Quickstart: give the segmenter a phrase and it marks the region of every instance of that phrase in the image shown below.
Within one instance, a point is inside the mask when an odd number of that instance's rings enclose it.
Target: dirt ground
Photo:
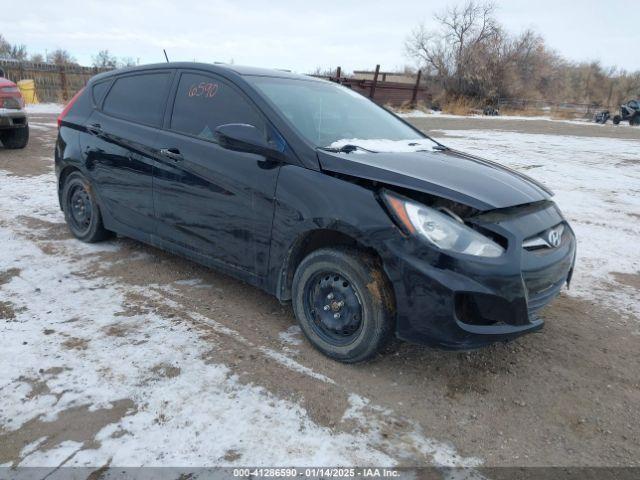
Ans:
[[[595,137],[629,139],[640,139],[640,129],[623,124],[616,126],[610,123],[603,125],[577,121],[552,121],[540,119],[510,119],[506,117],[453,117],[434,115],[423,117],[408,118],[409,121],[424,131],[457,130],[482,129],[508,131],[523,133],[540,134],[565,135],[584,137]]]
[[[403,465],[418,465],[422,461],[407,449],[396,449],[417,429],[432,438],[453,444],[460,456],[480,458],[485,466],[640,466],[640,337],[616,321],[619,314],[597,303],[562,294],[543,314],[547,324],[542,331],[511,342],[469,352],[447,352],[397,342],[374,361],[354,366],[341,365],[320,355],[297,333],[298,343],[290,355],[301,367],[312,368],[314,375],[305,374],[302,368],[291,369],[264,356],[264,351],[282,351],[281,332],[291,331],[296,322],[290,309],[256,289],[188,261],[125,238],[112,240],[117,249],[96,253],[89,267],[77,272],[80,276],[107,281],[129,288],[126,307],[132,314],[152,311],[171,322],[190,325],[202,341],[214,345],[205,361],[224,364],[244,383],[262,386],[274,395],[300,403],[314,422],[337,432],[363,429],[342,419],[354,393],[385,409],[371,413],[386,443],[380,447]],[[80,407],[68,410],[51,423],[37,417],[16,430],[0,430],[0,464],[18,464],[24,446],[45,435],[53,444],[75,439],[90,447],[98,430],[137,408],[133,401],[125,399],[109,410]],[[410,120],[425,131],[467,129],[498,129],[519,132],[640,139],[640,128],[606,128],[558,122],[436,118]],[[54,116],[32,116],[31,142],[24,151],[0,151],[0,169],[18,178],[53,173]],[[61,223],[48,223],[26,215],[14,220],[23,233],[47,255],[73,257],[66,228]],[[129,325],[115,321],[107,334],[117,341],[127,338]],[[181,375],[180,368],[159,364],[154,374],[170,379]],[[91,339],[66,338],[66,348],[80,352]],[[11,304],[0,304],[0,325],[16,315]],[[31,396],[46,393],[48,383],[31,379]],[[0,288],[17,273],[0,265]],[[638,289],[638,275],[626,275],[620,278]],[[206,288],[194,288],[188,281],[197,277]],[[226,460],[236,460],[232,450]],[[147,287],[144,295],[135,287]],[[1,228],[14,228],[6,222]]]

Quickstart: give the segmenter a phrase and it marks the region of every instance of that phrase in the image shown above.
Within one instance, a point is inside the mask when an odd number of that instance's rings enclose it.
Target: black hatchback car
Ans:
[[[545,187],[524,175],[497,164],[446,148],[388,111],[342,85],[286,72],[223,65],[168,63],[114,71],[95,76],[60,115],[55,160],[60,204],[71,232],[80,240],[93,243],[116,233],[174,252],[232,275],[293,304],[295,315],[309,341],[324,354],[344,362],[359,362],[372,356],[391,337],[449,348],[471,348],[514,338],[543,326],[536,312],[552,300],[571,278],[577,245],[572,231]]]

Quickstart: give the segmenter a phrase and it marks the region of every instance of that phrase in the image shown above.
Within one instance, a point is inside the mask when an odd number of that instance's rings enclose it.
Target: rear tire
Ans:
[[[29,126],[24,126],[26,127],[14,128],[8,130],[0,131],[0,141],[5,149],[20,149],[25,148],[28,142],[29,138]]]
[[[632,126],[635,126],[640,125],[640,115],[639,113],[635,113],[629,120],[629,124]]]
[[[66,222],[71,232],[75,237],[84,242],[92,243],[104,240],[110,237],[112,233],[104,228],[102,221],[102,217],[99,206],[92,188],[87,179],[79,172],[72,172],[65,180],[62,191],[62,203]]]
[[[344,363],[354,363],[364,361],[375,355],[391,338],[393,329],[394,301],[390,285],[378,263],[371,256],[353,249],[341,248],[327,248],[311,252],[299,265],[294,276],[292,294],[294,312],[303,332],[314,347],[327,356]]]

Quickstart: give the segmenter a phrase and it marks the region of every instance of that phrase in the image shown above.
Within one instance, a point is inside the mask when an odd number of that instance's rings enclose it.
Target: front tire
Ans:
[[[391,338],[393,327],[394,302],[391,288],[382,270],[373,257],[353,249],[339,248],[328,248],[311,252],[298,266],[293,281],[293,309],[301,328],[313,346],[327,356],[344,363],[354,363],[366,360],[375,355]]]
[[[75,237],[84,242],[93,243],[107,239],[112,234],[103,225],[100,209],[90,184],[86,178],[79,172],[72,172],[65,180],[62,192],[62,203],[66,222],[70,231]]]
[[[21,149],[25,148],[28,142],[29,138],[29,130],[28,126],[17,128],[13,128],[9,130],[0,131],[0,141],[5,149]]]

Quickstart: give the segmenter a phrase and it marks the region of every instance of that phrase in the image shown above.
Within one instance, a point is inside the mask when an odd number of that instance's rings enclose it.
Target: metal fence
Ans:
[[[380,65],[377,65],[372,80],[359,78],[345,77],[341,76],[341,69],[339,66],[334,75],[313,75],[317,77],[324,78],[339,83],[352,89],[363,95],[367,96],[380,105],[388,105],[396,107],[404,106],[415,107],[419,102],[429,106],[432,100],[432,96],[427,89],[421,82],[421,73],[419,70],[413,83],[384,81],[380,79]]]
[[[520,99],[500,98],[497,103],[500,109],[526,110],[547,111],[561,111],[574,114],[577,116],[581,115],[585,116],[593,116],[596,112],[610,108],[596,103],[581,103],[559,102],[552,102],[544,100]]]
[[[86,67],[75,65],[57,65],[46,63],[26,62],[10,60],[0,60],[0,67],[5,73],[6,78],[14,82],[26,79],[34,79],[36,88],[36,93],[40,102],[66,102],[79,90],[84,87],[91,77],[108,69],[93,67]]]
[[[25,79],[31,79],[35,81],[36,93],[40,102],[66,102],[79,90],[84,87],[91,77],[99,73],[110,70],[74,65],[57,65],[46,63],[25,62],[10,60],[0,60],[0,66],[8,79],[15,82]],[[421,71],[416,76],[413,83],[386,81],[380,74],[378,65],[373,75],[373,79],[365,79],[342,76],[339,66],[334,75],[324,76],[318,76],[344,85],[370,98],[378,104],[397,107],[402,106],[414,106],[419,103],[430,105],[432,97],[427,88],[421,81]]]

